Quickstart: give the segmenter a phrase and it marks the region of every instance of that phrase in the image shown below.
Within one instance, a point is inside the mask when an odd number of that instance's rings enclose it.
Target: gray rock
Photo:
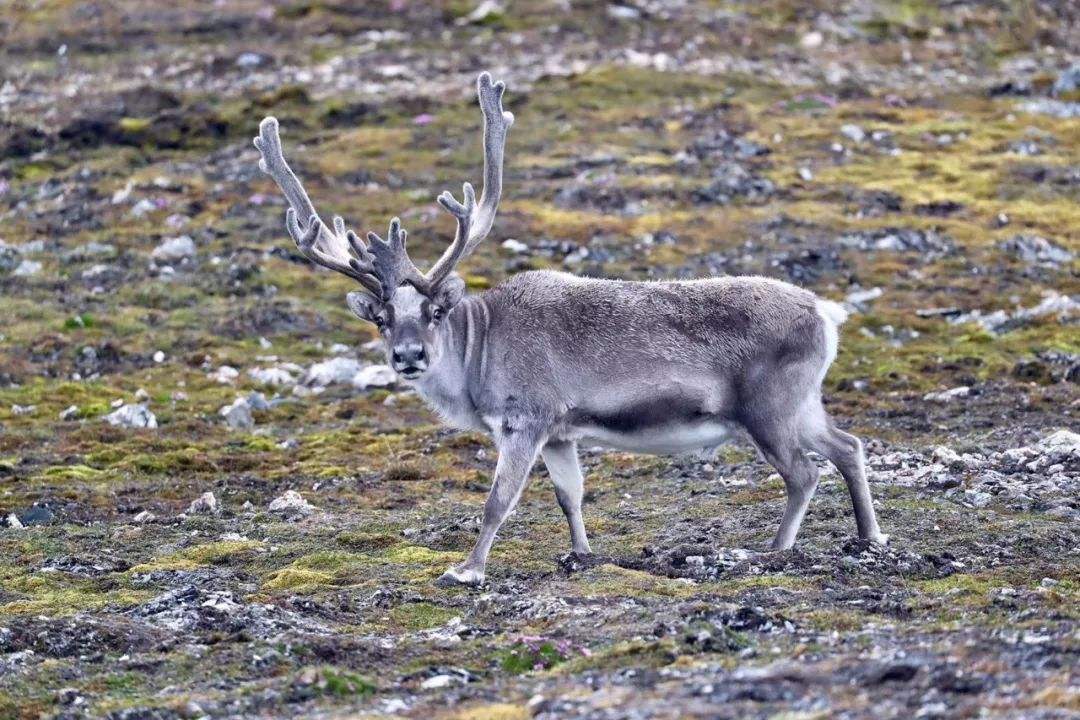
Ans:
[[[1029,264],[1037,264],[1058,265],[1071,262],[1074,256],[1071,252],[1040,236],[1021,234],[1004,241],[1000,246],[1003,250],[1018,257],[1022,261]]]
[[[355,374],[352,379],[352,385],[359,389],[382,388],[390,387],[394,385],[397,379],[396,373],[388,365],[370,365],[365,367]]]
[[[251,407],[246,398],[237,398],[234,402],[219,409],[219,414],[224,417],[227,425],[232,429],[249,429],[254,427],[254,420],[251,413]]]
[[[113,412],[105,416],[105,420],[112,426],[134,428],[158,428],[156,416],[143,404],[125,404]]]
[[[190,236],[185,235],[166,240],[161,243],[152,251],[151,256],[155,261],[163,262],[167,263],[178,262],[195,257],[196,252],[196,248],[193,240]]]
[[[79,262],[94,258],[113,258],[118,254],[115,246],[96,242],[90,242],[79,246],[63,254],[61,257],[65,262]]]
[[[695,191],[695,198],[700,202],[713,202],[726,205],[736,198],[743,198],[752,202],[765,200],[776,192],[775,184],[769,179],[755,175],[738,163],[730,161],[720,163],[713,171],[714,182]]]
[[[1063,95],[1080,91],[1080,64],[1074,64],[1060,73],[1054,84],[1052,90],[1053,97],[1059,97]]]
[[[216,512],[218,508],[218,502],[213,492],[207,491],[193,501],[188,508],[188,513],[193,514],[211,514]]]
[[[511,253],[520,255],[529,253],[529,246],[522,242],[511,238],[504,241],[501,246],[505,250]]]
[[[923,398],[924,401],[944,403],[948,403],[958,399],[966,398],[971,395],[971,388],[968,386],[960,386],[946,390],[928,393]]]
[[[310,514],[317,509],[312,505],[295,490],[289,490],[272,501],[268,507],[268,511],[288,516],[305,516]]]
[[[1040,98],[1025,102],[1021,105],[1021,109],[1029,113],[1046,115],[1060,119],[1070,119],[1080,117],[1080,102],[1068,102],[1055,99]]]
[[[20,263],[19,252],[16,248],[0,240],[0,272],[9,272],[16,268]]]
[[[1067,429],[1061,429],[1044,438],[1038,442],[1036,447],[1040,450],[1047,453],[1054,453],[1071,455],[1072,457],[1080,459],[1080,434]]]
[[[297,384],[297,375],[303,370],[298,366],[291,363],[284,363],[273,367],[263,368],[255,367],[247,370],[248,375],[255,381],[262,384],[276,387],[283,386],[288,387]]]
[[[41,262],[25,259],[12,271],[12,275],[16,277],[31,277],[37,274],[42,270],[43,266]]]
[[[848,293],[845,297],[845,305],[851,310],[857,312],[867,312],[870,302],[882,296],[884,291],[879,287],[874,288],[856,290]]]
[[[1066,320],[1080,315],[1080,303],[1069,296],[1050,291],[1038,305],[1030,308],[1021,308],[1011,313],[1004,310],[999,310],[986,314],[977,309],[948,318],[951,323],[958,324],[972,322],[978,324],[988,331],[994,333],[1005,332],[1025,325],[1032,320],[1054,315],[1060,320]]]
[[[309,367],[303,378],[303,384],[308,386],[321,387],[333,384],[342,384],[351,383],[353,379],[363,368],[362,364],[355,359],[343,357],[336,357],[329,360],[314,364]]]
[[[862,143],[866,138],[866,133],[860,126],[853,124],[846,124],[841,127],[840,131],[843,136],[856,143]]]

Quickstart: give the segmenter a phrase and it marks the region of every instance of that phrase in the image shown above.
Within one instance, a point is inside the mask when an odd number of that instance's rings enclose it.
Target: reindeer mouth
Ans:
[[[416,366],[408,366],[397,371],[399,375],[408,380],[413,380],[423,375],[424,369]]]

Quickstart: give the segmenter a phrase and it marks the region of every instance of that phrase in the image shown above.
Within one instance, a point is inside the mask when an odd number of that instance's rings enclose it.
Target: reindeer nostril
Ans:
[[[395,363],[401,363],[403,359],[401,355],[398,351],[394,350],[392,353],[392,361]]]
[[[425,351],[422,346],[416,351],[416,358],[417,362],[421,362],[425,361],[426,357]]]

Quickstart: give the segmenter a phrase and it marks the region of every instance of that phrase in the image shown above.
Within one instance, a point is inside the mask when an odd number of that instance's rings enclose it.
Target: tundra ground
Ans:
[[[0,515],[0,717],[633,718],[1065,718],[1080,715],[1078,538],[1080,346],[1076,297],[1080,290],[1080,16],[1068,2],[588,2],[523,0],[504,3],[312,0],[173,3],[19,0],[0,12]],[[889,549],[858,543],[843,482],[827,471],[793,552],[765,552],[784,505],[782,483],[744,442],[708,458],[655,458],[586,450],[586,522],[596,556],[568,558],[569,536],[542,466],[496,544],[484,588],[440,589],[431,582],[470,548],[495,458],[487,438],[444,430],[408,389],[356,371],[383,361],[343,302],[349,281],[314,268],[296,253],[283,228],[284,200],[257,167],[251,140],[263,115],[279,116],[286,153],[326,217],[338,211],[357,229],[383,231],[390,215],[401,214],[418,261],[440,253],[454,226],[432,201],[438,192],[480,177],[479,118],[471,85],[481,68],[508,82],[507,107],[518,115],[508,143],[505,198],[490,241],[466,262],[470,287],[479,291],[518,269],[548,267],[608,277],[661,278],[757,273],[794,281],[852,308],[826,388],[829,411],[867,443],[873,491]]]

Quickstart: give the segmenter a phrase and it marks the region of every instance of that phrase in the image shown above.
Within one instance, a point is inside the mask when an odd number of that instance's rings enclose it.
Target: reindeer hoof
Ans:
[[[867,538],[867,539],[876,544],[885,547],[889,545],[890,535],[879,532]]]
[[[478,586],[482,584],[484,580],[484,573],[477,570],[450,568],[435,581],[435,585],[440,587],[467,586]]]

